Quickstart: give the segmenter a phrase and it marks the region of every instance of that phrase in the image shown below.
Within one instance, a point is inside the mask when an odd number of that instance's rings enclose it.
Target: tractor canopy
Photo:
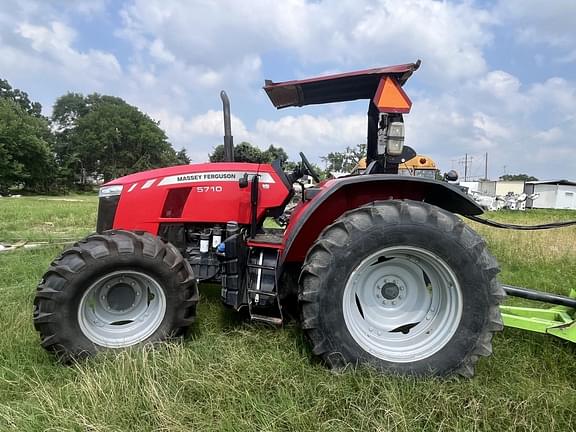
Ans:
[[[275,83],[269,80],[265,81],[264,89],[275,107],[279,109],[292,106],[300,106],[365,99],[371,99],[375,96],[383,78],[390,77],[401,87],[421,64],[419,60],[413,63],[377,68],[312,78]]]

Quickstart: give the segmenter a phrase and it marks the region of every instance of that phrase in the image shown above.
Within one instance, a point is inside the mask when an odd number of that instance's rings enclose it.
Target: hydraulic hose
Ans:
[[[505,229],[518,230],[542,230],[558,228],[576,225],[576,220],[565,221],[534,225],[527,225],[507,224],[485,219],[480,218],[472,215],[463,215],[467,218],[481,224],[497,228]]]

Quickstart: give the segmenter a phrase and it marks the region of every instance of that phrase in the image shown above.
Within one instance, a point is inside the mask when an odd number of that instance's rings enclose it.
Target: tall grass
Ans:
[[[568,294],[571,288],[576,288],[576,226],[540,231],[521,231],[497,229],[471,222],[472,227],[485,238],[491,251],[498,259],[502,267],[501,279],[505,282],[510,284],[530,287],[546,291]],[[576,219],[576,211],[564,210],[531,210],[526,212],[503,211],[490,213],[483,217],[502,222],[529,225]]]
[[[203,289],[198,321],[187,340],[152,349],[134,349],[115,355],[107,354],[71,367],[59,366],[40,346],[31,322],[31,306],[37,281],[60,247],[49,247],[0,255],[0,430],[103,431],[459,431],[576,431],[576,350],[573,345],[550,337],[507,329],[495,338],[493,356],[480,362],[475,379],[412,379],[382,376],[364,368],[334,375],[314,360],[298,328],[293,324],[279,330],[249,324],[220,306],[217,288]],[[531,234],[497,230],[475,225],[501,263],[503,282],[562,292],[576,285],[576,227]],[[51,221],[59,234],[49,233],[50,238],[62,238],[76,234],[83,235],[93,230],[95,202],[46,202],[23,199],[0,203],[0,240],[45,238],[46,233],[29,228]],[[493,213],[488,217],[522,224],[576,216],[569,213]]]
[[[88,195],[72,195],[64,197],[22,197],[18,198],[0,197],[0,242],[14,243],[20,241],[54,241],[80,238],[94,230],[96,222],[97,197]]]

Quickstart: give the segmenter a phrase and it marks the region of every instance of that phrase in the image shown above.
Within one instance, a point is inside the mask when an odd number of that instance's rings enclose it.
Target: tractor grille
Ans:
[[[100,197],[99,201],[97,223],[96,231],[99,233],[113,228],[114,220],[116,212],[120,197],[120,195],[115,195],[117,196]]]

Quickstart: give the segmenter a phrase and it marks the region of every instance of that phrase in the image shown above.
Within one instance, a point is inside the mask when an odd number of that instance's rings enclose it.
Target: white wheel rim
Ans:
[[[104,276],[91,285],[82,296],[78,310],[78,323],[83,334],[92,342],[103,347],[116,348],[127,347],[142,342],[148,338],[158,329],[164,318],[166,310],[166,298],[163,290],[158,282],[146,273],[128,270],[126,271],[115,271]]]
[[[366,258],[353,270],[346,283],[343,298],[343,313],[347,328],[353,338],[363,349],[376,357],[390,362],[403,363],[418,361],[430,357],[444,347],[451,339],[458,327],[462,316],[463,303],[461,290],[457,278],[446,262],[430,251],[421,248],[409,246],[396,246],[384,248]]]

